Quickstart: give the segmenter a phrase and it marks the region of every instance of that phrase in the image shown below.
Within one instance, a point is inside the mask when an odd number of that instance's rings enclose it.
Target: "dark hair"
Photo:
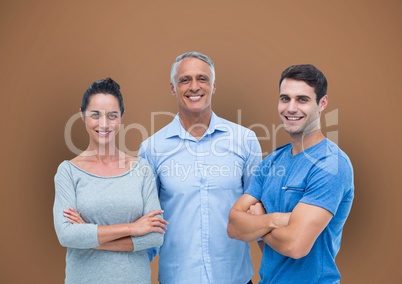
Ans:
[[[82,99],[81,110],[82,113],[85,113],[86,110],[91,96],[97,94],[106,94],[111,95],[117,98],[118,99],[121,115],[122,116],[124,112],[124,107],[122,94],[121,93],[119,84],[112,79],[111,78],[108,78],[97,81],[98,82],[93,82],[85,92]]]
[[[327,80],[323,73],[314,66],[310,64],[304,64],[302,65],[293,65],[287,68],[282,72],[281,77],[279,83],[279,87],[284,79],[288,78],[291,79],[303,81],[311,87],[313,87],[315,92],[317,96],[316,100],[318,105],[321,98],[327,94],[327,87],[328,85]]]

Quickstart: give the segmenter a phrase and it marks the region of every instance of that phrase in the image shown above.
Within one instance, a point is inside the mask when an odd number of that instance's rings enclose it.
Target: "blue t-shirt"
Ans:
[[[280,147],[263,160],[246,192],[262,202],[268,213],[279,212],[291,212],[299,202],[321,207],[332,213],[333,217],[327,226],[318,237],[308,255],[297,260],[280,254],[265,244],[260,271],[261,283],[339,283],[340,275],[335,263],[335,257],[340,248],[342,232],[343,227],[351,208],[354,195],[353,170],[350,160],[344,152],[334,143],[326,138],[319,143],[294,156],[291,153],[293,145],[289,144]]]

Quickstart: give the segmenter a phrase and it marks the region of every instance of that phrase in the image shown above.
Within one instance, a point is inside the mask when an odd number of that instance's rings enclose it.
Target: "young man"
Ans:
[[[255,134],[248,129],[219,117],[212,110],[211,105],[212,97],[215,92],[215,75],[214,64],[208,56],[195,52],[189,52],[177,57],[171,68],[171,94],[177,98],[179,112],[172,122],[142,143],[139,155],[147,159],[156,173],[159,196],[165,219],[170,223],[165,235],[164,244],[160,249],[159,266],[159,283],[164,284],[201,284],[208,283],[231,284],[250,284],[253,271],[248,243],[228,238],[226,230],[229,211],[238,198],[242,195],[250,182],[253,171],[261,161],[261,149]]]
[[[278,148],[260,164],[256,174],[246,192],[234,205],[229,216],[228,233],[230,237],[249,242],[260,238],[265,242],[260,271],[261,283],[309,283],[339,283],[340,274],[335,263],[335,257],[340,249],[342,230],[351,208],[354,195],[353,170],[349,158],[336,144],[325,138],[320,129],[320,114],[328,105],[327,81],[323,73],[311,65],[295,65],[288,68],[281,74],[278,112],[284,128],[289,134],[291,143]]]

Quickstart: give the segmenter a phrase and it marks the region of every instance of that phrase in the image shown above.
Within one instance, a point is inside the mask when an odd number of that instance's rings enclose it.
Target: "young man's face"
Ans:
[[[316,99],[317,97],[313,87],[311,87],[303,81],[286,78],[282,82],[280,86],[280,93],[278,107],[278,112],[283,125],[286,131],[292,136],[301,136],[301,137],[310,132],[320,128],[320,115],[327,105],[328,97],[324,96],[317,105]]]
[[[213,77],[210,66],[205,62],[196,58],[186,58],[179,62],[176,68],[176,73],[174,79],[175,84],[171,86],[171,93],[177,97],[180,112],[193,113],[201,113],[211,110],[211,104],[212,96],[215,91],[215,85],[213,81]]]

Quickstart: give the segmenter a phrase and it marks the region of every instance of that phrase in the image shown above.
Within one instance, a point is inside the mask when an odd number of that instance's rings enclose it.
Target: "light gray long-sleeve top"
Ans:
[[[65,161],[59,165],[55,178],[55,185],[56,191],[53,212],[55,230],[61,245],[67,247],[66,264],[66,274],[65,283],[72,284],[83,283],[104,284],[136,283],[134,284],[150,283],[150,264],[146,248],[162,246],[163,240],[163,234],[157,233],[151,233],[143,236],[131,238],[134,246],[134,252],[117,252],[91,249],[99,245],[97,235],[97,226],[126,223],[133,222],[150,211],[160,209],[157,193],[154,174],[147,161],[139,157],[130,170],[120,175],[111,177],[103,177],[89,173],[79,168],[71,162]],[[63,209],[75,208],[88,224],[71,224],[63,215]]]

